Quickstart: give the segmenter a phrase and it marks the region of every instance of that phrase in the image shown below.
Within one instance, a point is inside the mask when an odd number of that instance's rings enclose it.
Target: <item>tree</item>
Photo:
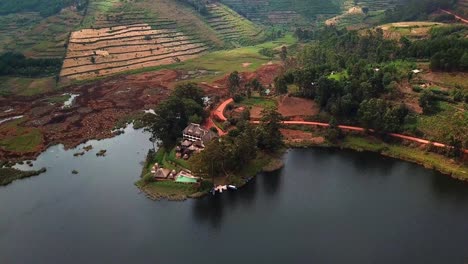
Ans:
[[[231,95],[232,96],[235,94],[240,86],[240,77],[238,72],[236,70],[229,75],[228,82],[228,88],[229,92]]]
[[[201,122],[205,116],[203,105],[203,94],[199,88],[192,84],[178,85],[169,98],[159,104],[154,110],[155,114],[146,115],[143,121],[146,127],[146,130],[152,132],[152,137],[160,140],[163,147],[170,150],[175,144],[177,139],[181,136],[183,129],[187,126],[189,122]]]
[[[288,87],[285,78],[283,76],[279,76],[275,78],[274,83],[275,81],[275,85],[276,93],[279,94],[286,94],[288,91]]]
[[[430,91],[426,90],[424,90],[421,94],[419,100],[419,105],[422,107],[424,115],[425,114],[429,114],[435,112],[437,108],[437,102],[436,100]]]
[[[257,128],[258,140],[258,147],[263,150],[271,152],[275,152],[283,146],[282,135],[280,131],[281,126],[282,118],[281,114],[277,112],[275,108],[267,108],[261,111],[262,116],[259,127]]]
[[[283,62],[285,62],[287,58],[288,54],[288,51],[286,46],[282,46],[281,49],[280,57]]]
[[[326,135],[326,139],[333,143],[334,143],[339,139],[343,137],[342,131],[341,130],[338,126],[337,120],[333,117],[330,120],[328,129],[327,130]]]

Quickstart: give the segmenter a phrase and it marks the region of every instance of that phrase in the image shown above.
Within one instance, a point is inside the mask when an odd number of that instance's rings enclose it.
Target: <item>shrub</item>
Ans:
[[[420,92],[423,90],[420,86],[415,85],[413,86],[412,87],[412,91],[415,92],[419,93]]]

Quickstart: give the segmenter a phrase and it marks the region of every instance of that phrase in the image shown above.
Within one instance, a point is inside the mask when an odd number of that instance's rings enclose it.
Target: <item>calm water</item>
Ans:
[[[376,155],[342,151],[320,150],[293,150],[284,156],[286,166],[281,172],[256,177],[246,188],[213,197],[183,202],[154,202],[146,198],[132,185],[138,178],[142,162],[149,146],[148,135],[128,128],[126,133],[116,138],[93,143],[94,150],[82,157],[73,158],[74,151],[64,151],[59,145],[50,149],[36,161],[36,167],[47,166],[48,172],[40,176],[16,182],[6,187],[0,187],[0,263],[252,263],[468,263],[468,185],[459,183],[439,174],[408,163],[383,158]],[[94,154],[100,149],[108,149],[108,156],[98,159]],[[78,176],[70,174],[73,169],[79,170]]]

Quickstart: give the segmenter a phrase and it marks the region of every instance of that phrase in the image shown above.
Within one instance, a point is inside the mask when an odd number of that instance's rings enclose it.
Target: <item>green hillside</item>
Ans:
[[[341,3],[337,1],[309,0],[254,0],[250,1],[242,0],[221,0],[221,2],[227,5],[251,20],[269,24],[305,23],[321,16],[329,17],[341,13]]]

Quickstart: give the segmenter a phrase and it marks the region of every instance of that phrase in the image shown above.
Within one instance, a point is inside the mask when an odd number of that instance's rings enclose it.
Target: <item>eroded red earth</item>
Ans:
[[[71,148],[91,139],[102,139],[114,136],[113,129],[118,122],[141,112],[146,109],[152,108],[168,96],[183,72],[172,70],[162,70],[160,71],[130,75],[111,77],[88,84],[77,85],[67,88],[66,92],[79,95],[70,108],[63,108],[61,103],[52,104],[45,98],[62,95],[63,91],[49,94],[34,98],[24,98],[18,97],[0,98],[0,120],[10,117],[23,115],[25,121],[19,125],[29,128],[38,128],[42,133],[42,143],[29,152],[16,152],[8,151],[0,146],[0,160],[11,160],[30,159],[34,158],[49,146],[61,143],[67,148]],[[275,76],[282,68],[278,65],[267,65],[252,73],[240,73],[244,82],[257,78],[265,85],[272,83]],[[206,84],[200,85],[208,96],[217,95],[223,97],[228,93],[226,87],[227,75],[213,84]]]

